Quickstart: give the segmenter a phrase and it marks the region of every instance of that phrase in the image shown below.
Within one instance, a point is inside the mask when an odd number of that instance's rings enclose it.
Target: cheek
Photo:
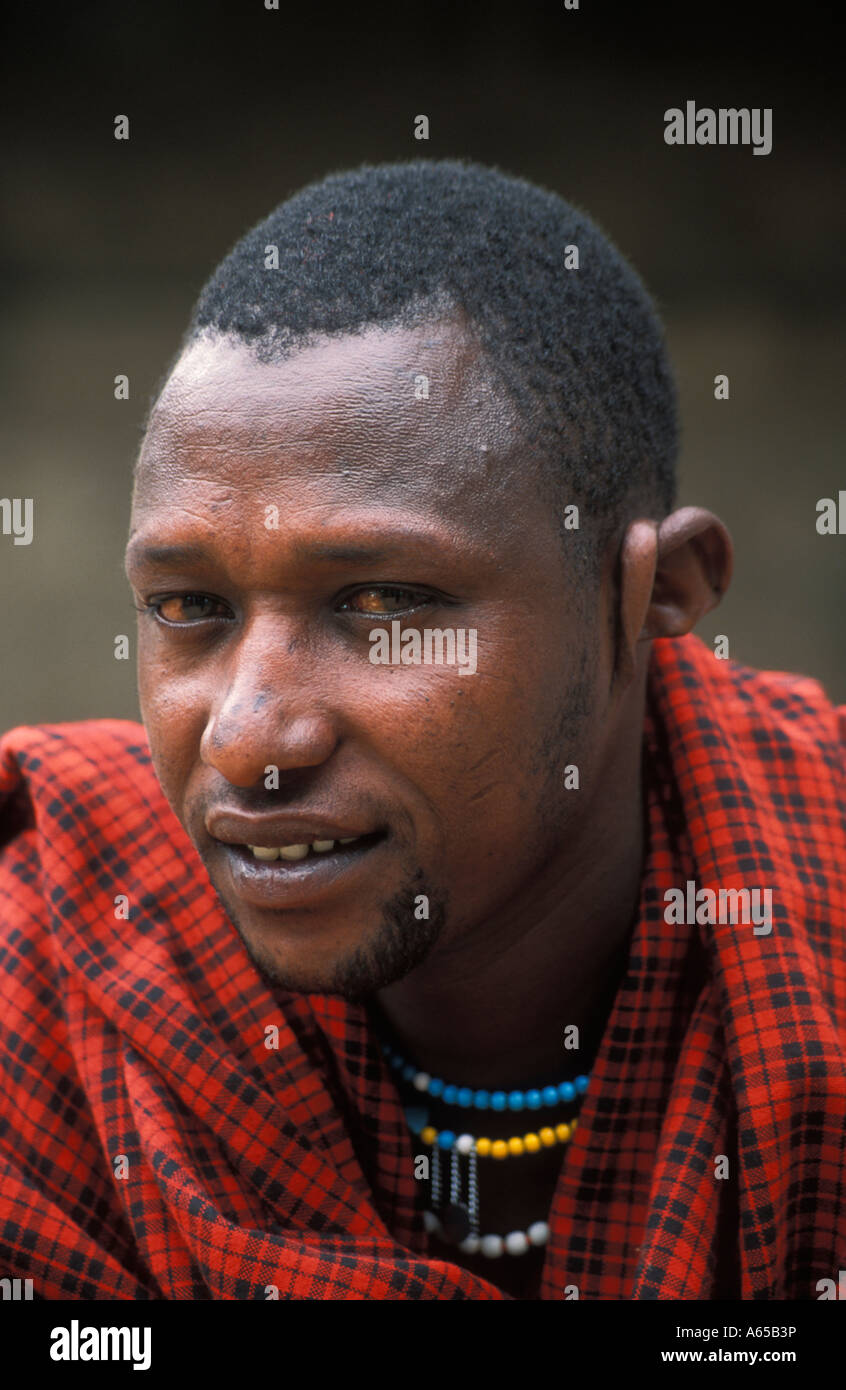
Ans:
[[[529,844],[578,821],[583,791],[592,785],[600,740],[595,668],[587,652],[577,655],[567,663],[545,664],[535,651],[527,651],[509,678],[490,676],[455,699],[450,714],[450,747],[440,749],[449,804],[463,844],[484,843],[487,854],[512,853],[520,836]]]
[[[532,701],[531,684],[481,674],[464,676],[435,673],[412,690],[397,691],[392,700],[374,695],[369,717],[374,736],[380,738],[385,753],[435,810],[443,829],[450,859],[478,858],[481,853],[498,852],[513,835],[515,827],[530,825],[534,812],[532,763],[539,712]]]
[[[138,680],[139,703],[155,769],[165,794],[172,805],[178,803],[182,789],[198,756],[199,744],[205,726],[206,692],[199,682],[174,679],[167,662],[156,658],[149,645],[139,641]]]

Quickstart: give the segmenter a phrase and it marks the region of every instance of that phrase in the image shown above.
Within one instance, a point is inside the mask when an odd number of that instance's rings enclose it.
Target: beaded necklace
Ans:
[[[530,1155],[571,1139],[577,1125],[576,1117],[510,1138],[494,1140],[448,1129],[437,1129],[429,1123],[429,1108],[418,1103],[404,1107],[409,1130],[428,1147],[428,1161],[430,1209],[423,1214],[426,1230],[466,1252],[496,1259],[504,1253],[518,1256],[548,1242],[550,1231],[546,1221],[535,1221],[524,1231],[513,1231],[505,1235],[480,1233],[477,1159],[500,1160]],[[386,1044],[382,1053],[402,1083],[422,1097],[426,1095],[444,1105],[465,1110],[515,1112],[578,1104],[588,1088],[589,1076],[580,1075],[570,1081],[527,1090],[495,1091],[452,1085],[415,1068]],[[448,1197],[444,1170],[449,1155]]]

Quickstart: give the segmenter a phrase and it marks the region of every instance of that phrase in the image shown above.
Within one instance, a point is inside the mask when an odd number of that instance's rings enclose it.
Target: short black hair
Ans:
[[[417,160],[334,173],[294,194],[238,241],[201,291],[182,348],[209,331],[241,339],[264,361],[280,360],[320,337],[357,332],[371,325],[418,324],[461,309],[476,331],[487,361],[509,392],[527,443],[535,447],[555,490],[556,503],[574,502],[584,510],[588,533],[576,547],[597,557],[598,549],[638,506],[669,512],[674,502],[678,431],[676,395],[661,323],[640,278],[590,218],[556,194],[497,170],[469,162]],[[266,268],[270,248],[276,248],[278,268]]]

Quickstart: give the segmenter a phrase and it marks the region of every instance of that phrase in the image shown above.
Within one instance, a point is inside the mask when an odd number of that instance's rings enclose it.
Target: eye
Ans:
[[[159,620],[173,626],[182,626],[210,619],[229,616],[229,610],[221,601],[207,595],[191,593],[171,596],[145,604],[146,609],[152,611]]]
[[[430,606],[436,601],[433,595],[425,591],[403,586],[385,585],[376,585],[358,590],[347,596],[339,606],[339,611],[351,612],[375,618],[384,618],[411,612],[418,608]]]

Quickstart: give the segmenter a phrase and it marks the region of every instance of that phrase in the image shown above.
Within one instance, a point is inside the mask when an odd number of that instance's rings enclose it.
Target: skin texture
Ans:
[[[197,343],[178,361],[151,420],[139,461],[126,568],[139,606],[162,600],[180,626],[166,627],[150,608],[139,617],[139,694],[157,775],[249,952],[269,981],[286,988],[367,999],[419,1067],[465,1084],[508,1088],[560,1077],[564,1026],[577,1024],[583,1043],[576,1069],[586,1069],[608,1016],[636,906],[644,851],[640,758],[649,640],[682,634],[719,601],[731,575],[731,545],[723,524],[703,509],[685,508],[660,521],[644,512],[606,556],[596,592],[578,591],[565,547],[502,396],[489,381],[473,335],[460,321],[326,339],[278,364],[260,364],[242,343],[218,339]],[[215,809],[316,814],[347,826],[388,832],[349,886],[281,912],[239,901],[208,819]],[[402,626],[472,628],[478,632],[477,673],[463,677],[455,665],[381,666],[369,662],[369,631],[392,620],[399,601],[375,585],[414,590]],[[145,561],[147,546],[203,546],[207,559]],[[414,378],[428,375],[430,399],[415,400]],[[579,767],[580,790],[564,788],[567,764]],[[429,921],[415,919],[414,899],[429,897]],[[278,790],[263,785],[267,765],[281,769]],[[268,504],[279,507],[279,529],[265,526]],[[172,595],[208,595],[198,609]]]

